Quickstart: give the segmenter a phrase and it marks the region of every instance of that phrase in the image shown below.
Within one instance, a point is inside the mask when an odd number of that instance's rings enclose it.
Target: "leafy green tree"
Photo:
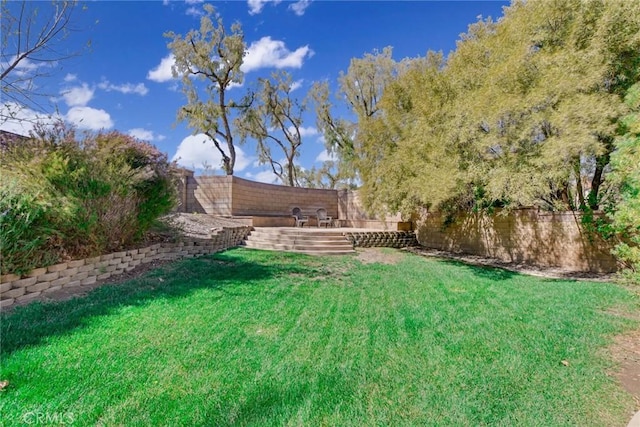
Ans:
[[[368,173],[373,165],[363,149],[363,143],[367,140],[366,131],[366,122],[376,117],[379,112],[379,102],[387,85],[396,79],[402,69],[404,62],[396,62],[392,57],[392,47],[386,47],[381,51],[375,50],[371,53],[367,53],[361,58],[353,58],[346,73],[341,72],[339,79],[338,99],[345,104],[353,116],[354,120],[349,120],[335,117],[334,106],[331,101],[327,82],[316,83],[312,88],[310,94],[315,106],[318,127],[323,133],[329,153],[338,155],[341,175],[356,178],[362,173]]]
[[[482,20],[470,26],[457,45],[456,50],[445,60],[432,52],[422,61],[414,60],[402,67],[385,87],[382,98],[378,97],[375,112],[369,120],[359,120],[355,147],[360,161],[361,176],[368,205],[398,207],[407,212],[418,206],[437,208],[454,205],[461,209],[473,207],[537,205],[549,209],[585,208],[596,209],[611,192],[607,187],[606,177],[618,121],[627,111],[622,99],[629,86],[638,79],[640,60],[640,6],[637,2],[583,1],[576,0],[540,1],[514,1],[499,21]]]
[[[323,162],[319,168],[313,167],[310,169],[303,169],[299,168],[297,175],[300,183],[302,187],[310,188],[333,189],[356,189],[357,186],[353,179],[342,174],[339,166],[339,162],[335,160],[328,160]]]
[[[291,186],[299,186],[295,161],[299,156],[302,143],[302,130],[303,121],[302,117],[307,108],[306,101],[299,101],[292,97],[292,79],[289,73],[282,71],[273,73],[270,79],[259,79],[259,88],[251,105],[246,107],[236,121],[236,126],[243,141],[248,137],[254,138],[257,142],[257,149],[258,159],[261,164],[269,164],[274,174],[285,184]],[[280,162],[272,151],[273,144],[278,150],[284,157],[284,165]]]
[[[628,277],[640,284],[640,82],[629,89],[625,99],[632,112],[621,121],[623,135],[615,139],[615,151],[611,154],[612,171],[609,180],[620,189],[611,218],[614,227],[622,237],[622,242],[615,247],[615,255],[626,264]]]
[[[233,175],[236,157],[232,120],[234,112],[242,107],[229,97],[229,89],[234,85],[240,85],[243,81],[243,73],[240,69],[246,49],[243,32],[239,23],[234,23],[231,27],[231,32],[227,33],[222,20],[217,14],[213,6],[206,4],[204,8],[205,14],[201,18],[199,30],[191,30],[184,36],[170,32],[164,35],[172,40],[168,45],[176,60],[172,68],[173,76],[181,78],[183,91],[187,99],[187,104],[178,110],[178,120],[186,121],[195,133],[203,133],[211,139],[222,158],[222,168],[227,175]]]
[[[354,151],[354,144],[353,139],[355,134],[356,126],[354,122],[336,116],[334,110],[335,107],[330,99],[330,93],[328,81],[321,82],[314,82],[309,92],[308,97],[314,105],[316,116],[316,125],[318,129],[324,136],[327,150],[332,154],[336,154],[342,159],[341,163],[348,164],[353,159]]]

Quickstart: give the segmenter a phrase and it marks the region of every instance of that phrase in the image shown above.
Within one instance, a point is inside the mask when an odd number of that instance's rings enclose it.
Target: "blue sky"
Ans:
[[[211,144],[203,144],[203,136],[193,136],[193,132],[182,123],[176,123],[176,111],[186,101],[178,83],[170,75],[171,58],[163,32],[172,31],[181,35],[198,26],[202,3],[198,0],[181,1],[116,1],[86,2],[86,9],[74,15],[74,33],[64,41],[64,49],[77,50],[90,40],[92,48],[83,50],[80,56],[55,64],[51,71],[51,77],[38,83],[43,91],[50,94],[48,110],[86,130],[114,129],[150,142],[184,166],[198,169],[204,162],[214,167],[213,173],[221,173],[219,159]],[[251,0],[242,1],[212,2],[228,27],[236,20],[242,24],[247,46],[245,82],[242,87],[231,89],[230,96],[240,98],[258,77],[266,77],[279,68],[288,71],[299,86],[293,94],[303,99],[314,80],[327,80],[335,91],[340,71],[347,71],[350,59],[392,45],[394,59],[422,56],[429,50],[449,52],[455,48],[456,40],[478,16],[499,18],[507,1],[296,1]],[[320,160],[328,158],[320,136],[315,129],[315,116],[310,112],[305,117],[300,163],[303,167],[320,166]],[[248,143],[240,148],[235,170],[237,176],[267,182],[274,179],[267,166],[257,164],[254,145]],[[2,129],[23,133],[28,125],[11,122],[0,123]],[[35,117],[37,112],[23,110],[22,117]],[[51,5],[47,2],[40,2],[43,12]]]

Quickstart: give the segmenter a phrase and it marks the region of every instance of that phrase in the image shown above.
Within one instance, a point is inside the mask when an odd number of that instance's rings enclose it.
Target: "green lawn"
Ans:
[[[164,425],[168,426],[281,425],[355,425],[550,426],[625,425],[634,402],[607,373],[615,368],[605,349],[615,334],[637,325],[615,313],[639,309],[637,295],[612,284],[549,280],[404,254],[397,264],[362,264],[353,256],[320,258],[289,254],[236,249],[205,258],[181,261],[121,285],[101,287],[85,298],[54,304],[34,304],[2,316],[1,379],[10,380],[10,387],[0,394],[0,416],[6,425],[39,421],[80,425]]]

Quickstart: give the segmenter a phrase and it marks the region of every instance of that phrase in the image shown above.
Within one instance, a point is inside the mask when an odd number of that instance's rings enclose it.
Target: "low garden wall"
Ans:
[[[160,243],[137,249],[116,252],[79,260],[75,260],[35,269],[23,276],[12,274],[0,276],[0,308],[10,307],[15,304],[22,304],[43,298],[48,294],[64,288],[92,285],[99,281],[105,280],[123,273],[131,271],[139,265],[151,262],[155,260],[174,260],[199,256],[213,253],[240,245],[250,232],[250,227],[225,227],[212,235],[210,239],[185,238],[181,241]]]
[[[418,244],[415,233],[412,231],[372,231],[354,232],[350,231],[344,233],[345,238],[355,246],[353,247],[381,247],[400,248],[418,246]]]
[[[611,245],[604,241],[594,232],[589,232],[582,224],[582,216],[576,212],[546,212],[533,209],[519,209],[507,213],[499,211],[493,214],[476,213],[462,214],[449,219],[439,213],[427,213],[422,215],[422,219],[417,228],[418,241],[423,247],[453,252],[459,252],[498,259],[502,261],[526,264],[542,267],[562,268],[571,271],[598,272],[616,272],[617,263],[611,252]]]

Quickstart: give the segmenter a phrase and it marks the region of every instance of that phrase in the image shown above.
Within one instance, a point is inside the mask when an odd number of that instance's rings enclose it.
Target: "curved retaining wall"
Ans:
[[[112,253],[85,259],[70,261],[46,267],[37,268],[22,276],[11,274],[0,276],[0,308],[10,307],[15,304],[24,304],[44,297],[49,293],[65,288],[92,285],[99,281],[131,271],[141,264],[148,263],[155,260],[175,260],[183,258],[189,258],[213,253],[237,246],[245,240],[250,231],[251,227],[225,227],[212,235],[210,239],[185,238],[181,241],[161,243],[142,248]]]

